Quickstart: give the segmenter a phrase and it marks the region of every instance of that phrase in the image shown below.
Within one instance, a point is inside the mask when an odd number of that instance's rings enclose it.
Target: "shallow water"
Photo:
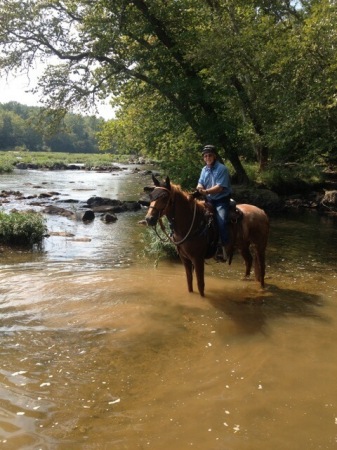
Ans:
[[[266,290],[261,290],[256,282],[242,280],[243,262],[236,254],[232,266],[211,262],[206,265],[206,297],[188,293],[182,266],[178,263],[161,260],[157,266],[142,253],[148,236],[138,222],[146,212],[119,214],[117,223],[106,225],[98,219],[88,225],[61,218],[48,218],[48,226],[55,231],[66,230],[75,234],[74,238],[54,236],[47,239],[43,252],[3,254],[0,260],[0,327],[1,335],[0,392],[0,448],[15,449],[182,449],[218,450],[285,449],[331,449],[337,447],[337,323],[336,223],[331,219],[301,214],[272,218],[267,260]],[[113,175],[76,173],[77,184],[88,186],[96,180],[97,192],[73,191],[64,179],[65,187],[55,189],[83,200],[92,195],[135,199],[145,179],[132,180],[127,174]]]

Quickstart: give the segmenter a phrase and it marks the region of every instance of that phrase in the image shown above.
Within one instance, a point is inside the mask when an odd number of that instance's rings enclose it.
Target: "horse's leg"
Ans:
[[[199,258],[194,261],[194,265],[197,281],[198,289],[201,296],[204,297],[204,290],[205,286],[204,277],[204,262],[203,258]]]
[[[231,242],[224,247],[226,247],[226,251],[228,258],[228,264],[231,265],[234,253],[234,246],[232,242]]]
[[[240,251],[243,258],[244,259],[246,268],[245,277],[249,277],[250,275],[253,259],[249,247],[249,243],[245,243],[245,244],[241,246]]]
[[[189,292],[193,292],[193,267],[192,262],[188,259],[184,257],[181,257],[185,270],[187,282],[188,290]]]
[[[262,288],[263,286],[264,288],[265,267],[265,248],[260,246],[256,246],[255,249],[255,260],[254,265],[255,279],[260,282]]]

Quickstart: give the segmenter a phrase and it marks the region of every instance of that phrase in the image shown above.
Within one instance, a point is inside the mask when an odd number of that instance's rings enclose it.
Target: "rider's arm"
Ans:
[[[212,186],[211,188],[205,189],[204,188],[201,184],[198,184],[197,189],[201,194],[205,195],[209,195],[219,193],[223,191],[224,189],[222,186],[218,185]]]

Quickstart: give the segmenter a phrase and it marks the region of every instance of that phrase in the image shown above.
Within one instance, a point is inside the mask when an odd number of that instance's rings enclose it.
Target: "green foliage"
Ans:
[[[142,241],[144,244],[144,252],[145,256],[150,257],[155,259],[155,265],[157,265],[160,259],[178,259],[178,255],[176,247],[168,238],[162,231],[159,231],[159,226],[156,227],[157,234],[153,228],[147,227],[144,230]],[[168,224],[166,218],[164,218],[163,222],[169,231]]]
[[[45,111],[41,108],[25,106],[15,102],[10,102],[5,104],[0,104],[0,150],[6,150],[21,147],[26,149],[26,151],[42,151],[63,152],[86,153],[97,153],[98,149],[97,134],[104,121],[93,116],[84,116],[73,114],[66,114],[56,128],[49,115],[50,111]]]
[[[4,245],[14,246],[31,247],[35,245],[40,245],[47,230],[44,219],[41,215],[34,212],[13,212],[8,214],[0,211],[0,243]]]
[[[196,187],[202,166],[202,163],[200,159],[200,152],[196,152],[191,149],[190,151],[186,151],[184,155],[180,155],[177,157],[173,157],[162,161],[161,166],[162,172],[170,177],[175,184],[180,184],[183,189],[188,190],[192,190]]]
[[[0,67],[12,72],[22,67],[29,68],[38,57],[44,60],[51,56],[58,57],[61,62],[48,65],[37,86],[46,105],[57,111],[66,110],[73,107],[88,108],[97,97],[112,95],[121,108],[126,95],[129,99],[136,96],[139,100],[137,106],[141,107],[144,115],[151,116],[154,109],[163,102],[170,111],[170,117],[162,117],[162,121],[175,118],[184,126],[183,133],[188,128],[193,131],[200,145],[211,140],[219,146],[228,145],[228,155],[236,169],[244,177],[243,169],[229,138],[229,127],[226,121],[230,121],[231,113],[222,114],[227,108],[221,107],[220,89],[209,80],[204,80],[201,71],[203,67],[195,60],[194,53],[198,50],[200,42],[199,34],[202,29],[211,30],[212,25],[210,5],[200,0],[170,1],[163,4],[161,0],[133,0],[129,2],[118,0],[111,2],[100,0],[94,2],[65,0],[60,8],[55,2],[22,3],[15,0],[9,0],[0,11],[4,19],[0,24],[0,44],[2,48]],[[142,150],[138,142],[136,151]],[[17,29],[22,30],[22,34],[15,33]],[[37,35],[36,29],[44,31]],[[153,107],[146,108],[152,101]]]
[[[87,153],[82,154],[78,153],[48,152],[30,152],[24,151],[22,148],[17,151],[10,151],[0,152],[0,174],[3,168],[3,172],[8,171],[12,171],[15,164],[19,162],[36,165],[42,168],[51,168],[56,167],[60,164],[83,164],[87,170],[93,167],[114,165],[115,162],[126,163],[130,160],[130,155],[113,155],[109,153],[97,153],[93,154]]]
[[[294,164],[278,165],[271,166],[262,172],[257,170],[256,164],[247,171],[252,174],[252,179],[257,183],[281,195],[286,195],[298,193],[308,193],[315,185],[319,185],[323,180],[321,169],[317,166],[305,164],[292,163]]]
[[[200,146],[196,135],[174,112],[171,105],[164,98],[159,98],[157,94],[145,96],[140,107],[135,96],[124,96],[124,108],[118,112],[116,120],[107,122],[103,127],[99,137],[101,147],[114,140],[117,144],[117,152],[121,149],[130,153],[138,153],[149,156],[161,163],[161,170],[184,188],[195,186],[201,169]],[[151,116],[147,113],[151,109]]]
[[[194,67],[200,67],[199,74],[208,92],[208,99],[221,113],[223,128],[228,137],[224,155],[231,160],[233,151],[250,161],[257,160],[263,170],[269,162],[332,161],[336,151],[337,128],[335,124],[336,106],[334,84],[337,78],[335,35],[331,35],[337,15],[335,4],[325,1],[321,4],[306,2],[304,9],[298,1],[296,8],[281,1],[267,8],[265,2],[259,4],[243,1],[232,1],[222,8],[222,2],[215,3],[212,13],[212,23],[208,22],[207,7],[196,2],[190,12],[189,21],[201,21],[203,25],[186,32],[181,43],[182,54],[188,47],[189,57]],[[114,100],[121,108],[113,124],[107,124],[106,132],[110,127],[110,139],[117,134],[121,148],[125,145],[143,152],[158,154],[160,149],[177,141],[186,133],[186,116],[179,114],[165,94],[154,90],[142,83],[132,83]],[[208,136],[207,142],[219,143],[218,122],[214,119],[213,125],[194,114],[193,118],[208,130],[201,134],[188,121],[192,146],[202,145],[201,136]],[[181,174],[182,184],[190,184],[188,173],[184,173],[186,159],[182,152],[176,151],[175,164],[168,151],[161,160],[175,174]],[[176,80],[175,87],[183,86],[183,80]],[[329,73],[328,80],[322,70]],[[234,157],[233,168],[237,169]],[[179,20],[184,20],[182,12]],[[184,86],[188,97],[188,88]],[[192,36],[195,41],[187,39]],[[180,145],[181,150],[187,146]]]
[[[16,161],[16,159],[13,154],[5,153],[1,153],[0,151],[0,174],[3,173],[9,173],[13,171],[13,167]]]
[[[337,74],[337,3],[331,0],[273,1],[222,0],[214,1],[193,0],[175,1],[150,0],[78,1],[24,2],[20,0],[7,0],[0,8],[0,72],[12,72],[33,67],[36,60],[51,61],[38,83],[37,90],[53,118],[62,117],[65,111],[74,107],[87,108],[97,99],[111,97],[117,112],[116,120],[105,124],[99,138],[102,149],[118,153],[152,154],[173,170],[174,160],[183,185],[192,183],[187,170],[190,164],[194,179],[194,162],[198,156],[198,148],[207,143],[214,143],[230,162],[240,181],[248,182],[241,156],[250,162],[257,162],[262,171],[270,164],[292,162],[331,162],[337,158],[337,103],[336,96]],[[91,148],[84,134],[72,123],[68,123],[69,133],[51,141],[39,144],[37,135],[29,135],[29,145],[54,145],[58,150],[66,146],[73,152],[72,144],[81,150]],[[2,146],[13,137],[13,130],[23,130],[26,118],[9,110],[2,125]],[[45,129],[52,127],[54,122],[44,121]],[[15,144],[28,146],[26,140]]]

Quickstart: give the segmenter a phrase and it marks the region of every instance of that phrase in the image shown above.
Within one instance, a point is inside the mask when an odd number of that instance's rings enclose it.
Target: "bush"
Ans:
[[[178,255],[176,247],[168,238],[168,237],[164,235],[162,231],[158,232],[158,235],[152,227],[147,227],[144,231],[144,236],[143,240],[144,246],[144,254],[151,257],[155,257],[155,264],[156,266],[161,258],[178,259]],[[165,217],[163,219],[164,224],[167,230],[168,228],[168,223]]]
[[[0,154],[0,174],[3,173],[9,173],[13,171],[14,167],[15,159],[12,155],[8,154]]]
[[[251,180],[257,184],[273,191],[280,195],[304,194],[312,190],[314,186],[319,185],[322,181],[322,171],[317,167],[313,165],[295,163],[277,164],[269,166],[263,171],[254,170],[254,166],[250,165],[247,171]]]
[[[8,214],[0,211],[0,243],[5,245],[14,246],[32,247],[35,245],[40,245],[47,230],[44,219],[40,214],[33,212],[13,212]]]

